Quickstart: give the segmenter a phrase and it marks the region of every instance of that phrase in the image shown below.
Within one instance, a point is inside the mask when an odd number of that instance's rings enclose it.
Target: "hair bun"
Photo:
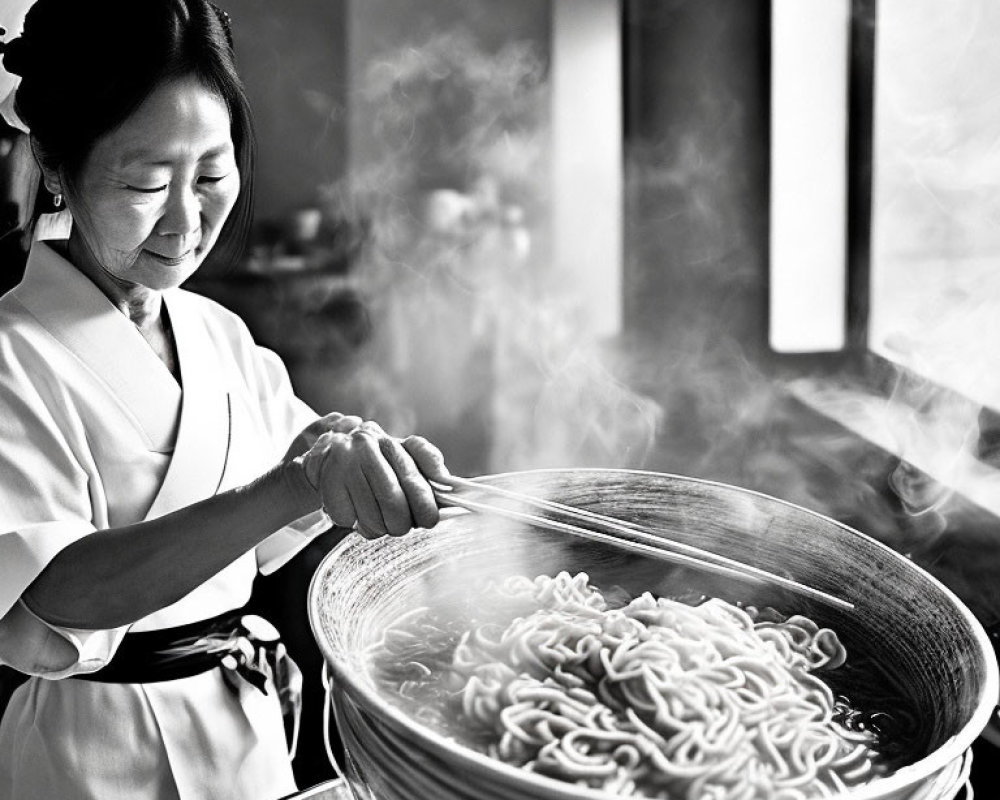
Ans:
[[[25,77],[31,72],[32,48],[23,35],[10,41],[0,43],[0,51],[2,55],[3,65],[6,71],[14,75]]]

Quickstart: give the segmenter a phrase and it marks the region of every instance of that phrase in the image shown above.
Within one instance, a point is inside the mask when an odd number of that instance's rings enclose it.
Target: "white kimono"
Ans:
[[[62,548],[94,531],[154,518],[250,480],[277,464],[294,437],[317,416],[294,396],[284,367],[274,354],[255,345],[243,322],[214,302],[180,289],[164,293],[176,340],[184,392],[129,320],[86,277],[43,242],[34,243],[23,282],[0,300],[0,661],[34,677],[17,689],[0,724],[0,797],[4,800],[272,800],[295,790],[275,691],[266,696],[245,682],[237,698],[216,669],[189,678],[145,684],[119,684],[63,678],[98,669],[109,661],[127,629],[94,631],[50,627],[29,612],[19,595]],[[135,631],[165,628],[208,618],[246,603],[256,571],[275,569],[330,523],[318,512],[278,532],[184,598],[130,626]]]

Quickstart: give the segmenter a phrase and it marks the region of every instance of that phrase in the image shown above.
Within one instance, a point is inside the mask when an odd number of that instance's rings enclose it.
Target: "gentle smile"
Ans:
[[[144,251],[161,263],[170,266],[177,266],[188,260],[194,254],[194,250],[192,249],[176,257],[170,257],[159,254],[149,250]]]

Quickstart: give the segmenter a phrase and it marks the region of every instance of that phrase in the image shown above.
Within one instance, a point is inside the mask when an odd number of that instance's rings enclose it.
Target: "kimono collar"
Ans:
[[[129,318],[84,274],[45,242],[37,241],[31,245],[23,280],[13,291],[17,298],[55,338],[101,379],[134,417],[149,439],[150,449],[163,451],[164,447],[172,447],[182,394],[181,388]]]
[[[223,369],[206,330],[199,303],[201,299],[176,288],[162,293],[174,332],[184,391],[153,351],[131,320],[88,278],[45,242],[34,242],[30,253],[24,278],[13,293],[47,330],[107,385],[148,438],[150,450],[174,453],[163,485],[149,514],[154,517],[213,494],[221,484],[228,455],[231,421],[230,398],[226,388]]]

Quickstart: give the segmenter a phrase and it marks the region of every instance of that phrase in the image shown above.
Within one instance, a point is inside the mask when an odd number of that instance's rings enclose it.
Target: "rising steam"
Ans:
[[[548,466],[642,466],[654,439],[659,411],[655,402],[625,387],[602,346],[589,333],[574,287],[550,268],[548,90],[545,62],[531,46],[519,41],[488,52],[467,32],[451,31],[374,58],[362,82],[363,103],[374,111],[375,157],[340,185],[327,187],[328,203],[337,216],[362,215],[371,234],[361,270],[376,330],[371,363],[379,365],[386,393],[377,412],[392,425],[415,428],[454,448],[454,469],[469,472],[506,471]]]
[[[641,274],[662,267],[649,255],[683,249],[684,262],[669,289],[691,299],[656,341],[594,342],[573,291],[550,267],[548,164],[548,88],[545,58],[523,42],[488,51],[470,34],[454,30],[378,56],[360,83],[364,105],[376,111],[367,150],[379,154],[326,192],[327,213],[369,231],[360,272],[375,334],[353,379],[370,405],[362,411],[399,430],[419,430],[441,443],[455,471],[469,474],[547,467],[640,467],[715,479],[765,491],[849,523],[933,569],[985,618],[1000,616],[1000,596],[991,560],[969,554],[992,552],[1000,492],[995,472],[979,458],[981,407],[907,373],[887,397],[822,378],[777,378],[747,353],[725,318],[749,314],[746,292],[758,270],[739,183],[748,177],[737,153],[727,151],[727,130],[743,124],[744,99],[714,94],[697,111],[718,117],[701,138],[680,127],[668,141],[641,143],[631,155],[642,168],[631,171],[664,209],[683,208],[677,225],[650,214],[659,231],[629,230]],[[801,413],[798,401],[822,412],[821,420]],[[665,245],[650,237],[675,236],[683,229],[681,241]],[[899,350],[915,344],[912,337],[888,342]],[[977,379],[998,381],[980,365]],[[715,306],[704,307],[706,280]]]

